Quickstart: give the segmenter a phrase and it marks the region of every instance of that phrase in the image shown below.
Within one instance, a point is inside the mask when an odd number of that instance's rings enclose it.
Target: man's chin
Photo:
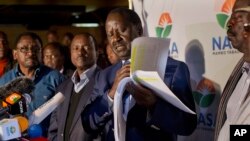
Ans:
[[[130,54],[126,53],[121,53],[119,54],[118,55],[119,59],[124,60],[130,59]]]
[[[35,68],[40,64],[36,62],[29,62],[31,63],[26,63],[25,67],[26,65],[26,68]]]

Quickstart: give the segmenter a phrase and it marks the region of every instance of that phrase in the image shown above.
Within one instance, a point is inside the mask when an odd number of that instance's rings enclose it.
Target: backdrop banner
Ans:
[[[174,58],[186,62],[190,71],[193,94],[196,105],[196,110],[198,119],[197,124],[197,129],[189,136],[179,136],[178,141],[213,141],[214,131],[217,109],[221,93],[224,87],[226,82],[234,67],[242,55],[232,47],[226,35],[226,24],[230,16],[233,4],[234,4],[235,0],[208,0],[210,1],[192,0],[187,1],[179,0],[132,0],[130,5],[132,5],[132,9],[138,13],[143,23],[144,33],[145,36],[164,38],[170,38],[171,40],[169,54]]]

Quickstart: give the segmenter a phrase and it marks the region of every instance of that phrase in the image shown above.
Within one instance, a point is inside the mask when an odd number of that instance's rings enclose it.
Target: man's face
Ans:
[[[91,41],[90,38],[85,35],[76,35],[72,41],[70,49],[71,51],[71,60],[74,65],[77,69],[77,70],[84,71],[94,65],[96,61],[96,53],[94,45]]]
[[[47,42],[49,43],[53,42],[57,42],[58,40],[58,39],[57,35],[51,33],[47,35]]]
[[[64,36],[62,42],[63,45],[68,47],[69,45],[70,47],[71,41],[71,40],[68,36]]]
[[[247,16],[246,18],[247,13],[245,12],[236,12],[235,10],[239,8],[241,8],[247,6],[247,0],[236,0],[236,1],[232,10],[232,14],[227,24],[228,24],[228,29],[227,33],[228,37],[231,42],[231,43],[235,49],[237,49],[241,52],[243,51],[242,46],[243,41],[244,25],[247,21]]]
[[[63,54],[61,54],[59,50],[55,48],[51,45],[47,46],[46,46],[43,51],[43,61],[44,65],[45,65],[54,69],[56,69],[60,71],[63,67],[64,61]]]
[[[0,35],[0,60],[4,59],[6,55],[7,48],[7,44],[6,40],[3,40],[5,39],[1,36],[3,35]]]
[[[106,31],[108,40],[115,54],[117,54],[118,57],[123,60],[126,60],[130,58],[131,50],[131,44],[132,40],[139,36],[139,33],[134,26],[125,19],[121,14],[117,13],[112,13],[108,15],[106,22]]]
[[[245,0],[245,2],[243,1],[237,0],[239,1],[236,1],[235,5],[234,5],[232,14],[228,22],[228,32],[227,30],[228,39],[230,40],[233,47],[243,53],[245,57],[248,56],[250,57],[250,46],[246,44],[246,32],[244,28],[244,24],[247,23],[249,23],[248,18],[247,19],[248,14],[247,12],[237,11],[236,13],[235,9],[236,9],[248,6],[246,4],[247,1]]]
[[[33,68],[37,66],[38,65],[41,58],[41,46],[38,41],[34,40],[29,36],[22,36],[16,46],[16,48],[13,53],[15,59],[17,59],[19,66],[25,68]]]
[[[118,62],[119,60],[118,56],[115,54],[111,48],[112,47],[108,44],[106,47],[106,51],[108,59],[111,64],[114,64]]]

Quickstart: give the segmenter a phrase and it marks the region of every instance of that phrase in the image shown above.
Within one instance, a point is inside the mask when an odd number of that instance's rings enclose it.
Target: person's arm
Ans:
[[[177,108],[171,104],[167,102],[156,96],[154,92],[146,88],[139,85],[135,85],[129,82],[126,89],[131,93],[137,104],[146,108],[147,110],[147,116],[145,121],[147,125],[157,130],[161,130],[170,133],[178,134],[183,135],[188,135],[192,133],[196,126],[196,115],[189,114]],[[169,68],[172,72],[166,74],[169,82],[169,87],[178,98],[186,105],[192,110],[195,111],[195,107],[190,84],[189,72],[187,66],[183,63],[178,63],[178,65],[173,65],[174,68]],[[141,116],[136,116],[139,117]]]
[[[150,126],[159,127],[161,130],[181,135],[188,135],[192,133],[196,127],[197,123],[197,115],[187,113],[177,108],[171,104],[158,98],[158,99],[152,111],[152,115],[151,119],[148,123]],[[195,106],[190,83],[190,77],[188,67],[182,62],[176,66],[176,71],[174,71],[169,87],[178,98],[188,107],[192,110],[195,111]]]
[[[85,131],[90,134],[100,134],[104,129],[107,123],[111,121],[113,117],[113,113],[112,109],[109,105],[107,94],[104,95],[96,97],[96,99],[86,106],[84,110],[81,115],[82,121],[83,126]]]
[[[95,80],[95,84],[93,92],[91,96],[91,100],[90,104],[87,105],[82,113],[82,123],[85,130],[89,133],[95,133],[95,134],[102,131],[107,124],[108,123],[112,122],[113,116],[113,103],[112,99],[114,98],[115,91],[117,87],[119,82],[125,77],[128,77],[129,75],[130,66],[128,64],[127,66],[123,66],[122,68],[115,71],[115,69],[109,70],[105,70],[97,75],[96,74]],[[117,74],[111,78],[114,73]]]

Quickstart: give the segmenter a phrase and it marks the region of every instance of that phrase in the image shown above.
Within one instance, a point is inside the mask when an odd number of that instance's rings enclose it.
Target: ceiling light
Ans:
[[[72,26],[77,27],[97,27],[100,25],[97,23],[73,23]]]

